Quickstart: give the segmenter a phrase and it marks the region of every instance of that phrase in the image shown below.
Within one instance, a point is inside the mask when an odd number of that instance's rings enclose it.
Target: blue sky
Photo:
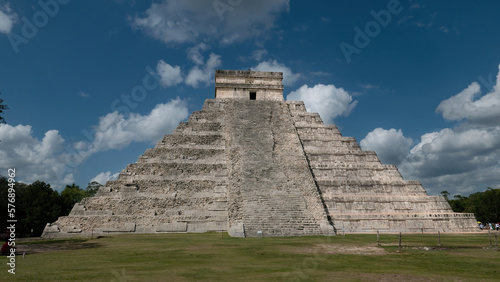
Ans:
[[[309,111],[319,112],[325,122],[337,124],[344,136],[354,136],[365,150],[375,150],[384,163],[396,164],[406,179],[419,179],[430,195],[444,190],[463,195],[500,185],[500,84],[497,79],[500,62],[500,38],[498,34],[500,2],[496,1],[329,1],[261,0],[154,1],[0,0],[0,96],[10,108],[5,114],[6,124],[0,126],[0,170],[4,176],[8,168],[17,168],[17,180],[29,182],[42,179],[57,189],[74,182],[84,188],[93,179],[103,182],[114,177],[166,134],[170,132],[193,111],[200,110],[205,99],[214,97],[214,69],[248,69],[284,72],[285,99],[304,100]]]

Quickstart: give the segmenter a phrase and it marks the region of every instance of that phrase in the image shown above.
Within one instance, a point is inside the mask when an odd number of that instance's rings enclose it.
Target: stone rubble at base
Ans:
[[[277,236],[334,235],[338,232],[471,232],[479,230],[473,214],[454,213],[445,199],[440,196],[428,196],[419,181],[404,180],[395,165],[382,165],[374,152],[361,150],[356,140],[350,137],[343,137],[335,125],[325,125],[317,113],[308,113],[303,102],[287,101],[283,99],[282,73],[270,72],[217,70],[215,77],[216,99],[207,99],[201,111],[193,112],[187,122],[181,122],[174,132],[163,137],[154,148],[146,150],[136,163],[128,165],[120,174],[117,180],[107,182],[94,197],[84,199],[75,205],[70,214],[59,218],[56,222],[47,224],[42,237],[53,238],[124,233],[149,233],[226,231],[236,237]]]

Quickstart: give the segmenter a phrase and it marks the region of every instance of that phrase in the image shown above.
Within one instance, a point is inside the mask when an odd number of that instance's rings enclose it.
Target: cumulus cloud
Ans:
[[[187,53],[188,57],[188,59],[195,63],[199,65],[204,64],[204,59],[202,54],[200,53],[207,50],[209,48],[208,47],[203,41],[195,46],[188,49]]]
[[[215,69],[222,65],[221,56],[213,53],[210,54],[206,62],[204,57],[203,52],[209,49],[208,45],[202,42],[187,50],[187,58],[195,64],[188,72],[187,76],[184,76],[180,66],[173,66],[162,60],[159,61],[157,65],[156,71],[160,79],[160,85],[166,87],[175,86],[183,82],[187,85],[196,88],[203,84],[206,86],[212,83],[214,77]]]
[[[494,165],[498,164],[498,158],[500,151],[500,127],[489,129],[480,129],[470,128],[460,131],[448,128],[435,132],[424,134],[421,138],[421,142],[413,148],[407,158],[407,163],[411,165],[411,174],[418,177],[433,177],[445,174],[458,174],[477,169],[481,167]]]
[[[37,180],[46,181],[56,188],[61,188],[74,182],[73,174],[77,167],[92,155],[102,151],[124,148],[133,142],[156,142],[165,134],[172,132],[177,126],[180,121],[185,120],[188,116],[188,109],[185,101],[178,98],[167,103],[158,105],[147,115],[133,114],[125,117],[117,112],[110,113],[100,118],[91,135],[92,140],[69,143],[64,140],[57,130],[48,130],[42,140],[33,137],[32,127],[28,125],[21,125],[13,126],[6,124],[0,125],[0,170],[5,171],[10,168],[16,168],[18,180],[29,183]]]
[[[333,123],[333,119],[342,115],[347,117],[357,104],[357,101],[354,101],[349,93],[342,88],[337,88],[333,85],[328,85],[318,84],[313,87],[309,87],[308,85],[304,85],[295,91],[293,91],[286,96],[286,100],[293,101],[304,101],[307,111],[319,113],[325,123]]]
[[[245,1],[208,1],[186,0],[182,1],[170,0],[164,0],[158,3],[152,3],[149,9],[141,15],[136,16],[131,20],[134,27],[142,30],[152,37],[160,40],[168,44],[194,42],[206,38],[217,40],[223,44],[229,44],[260,36],[264,34],[274,26],[275,19],[278,14],[288,10],[289,6],[289,0],[267,1],[263,0]]]
[[[13,25],[17,20],[18,19],[18,15],[14,12],[11,10],[10,5],[11,4],[7,3],[2,6],[0,6],[0,33],[8,34],[11,32]]]
[[[294,74],[289,67],[288,67],[283,64],[279,63],[275,60],[267,60],[269,61],[265,61],[261,62],[256,66],[250,69],[257,71],[263,71],[282,72],[283,74],[283,83],[285,86],[292,85],[301,77],[301,74]]]
[[[449,99],[442,101],[436,110],[437,113],[441,113],[446,120],[457,121],[466,120],[471,123],[477,123],[481,124],[486,123],[500,123],[500,66],[499,64],[499,72],[497,76],[496,84],[491,91],[482,97],[478,97],[481,93],[480,85],[476,82],[471,83],[468,87],[458,94],[449,98]]]
[[[73,174],[68,171],[65,166],[65,161],[67,158],[67,154],[64,149],[64,140],[57,130],[50,130],[46,132],[41,141],[33,136],[32,126],[28,125],[21,125],[13,126],[3,123],[0,127],[0,138],[1,142],[0,151],[0,168],[5,172],[10,168],[15,168],[18,181],[30,183],[37,180],[41,180],[46,181],[56,187],[63,186],[74,182]]]
[[[118,177],[119,173],[111,174],[110,170],[106,172],[102,172],[97,175],[93,178],[92,178],[90,182],[97,182],[103,185],[105,185],[107,181],[114,180],[116,180]]]
[[[200,83],[204,83],[206,85],[210,84],[213,80],[214,73],[216,68],[222,64],[220,56],[213,53],[211,53],[208,59],[206,63],[207,64],[194,66],[189,72],[185,80],[186,84],[196,88],[198,87]]]
[[[403,134],[402,130],[391,129],[387,130],[381,128],[377,128],[368,134],[364,139],[359,142],[363,150],[375,151],[380,159],[382,163],[399,165],[402,160],[408,155],[411,146],[413,142],[411,138],[406,138]]]
[[[260,61],[262,58],[268,54],[268,51],[265,49],[257,49],[259,50],[254,50],[251,57],[256,61]]]
[[[110,113],[105,116],[100,118],[98,124],[94,129],[94,139],[90,151],[92,153],[99,151],[105,151],[111,149],[120,149],[127,146],[133,142],[144,142],[142,141],[156,142],[165,134],[172,131],[177,127],[178,123],[188,117],[187,103],[179,98],[177,98],[165,104],[159,104],[147,115],[143,115],[132,113],[127,117],[117,112]]]
[[[499,109],[500,103],[500,76],[497,76],[496,84],[487,94],[480,97],[481,91],[479,84],[475,81],[459,93],[441,102],[435,111],[441,113],[444,119],[452,121],[462,121],[457,126],[423,134],[418,142],[401,161],[398,167],[406,179],[419,179],[430,194],[437,194],[444,190],[448,191],[452,194],[466,195],[472,192],[481,191],[489,187],[500,187],[500,113]],[[400,159],[410,144],[408,139],[404,137],[402,133],[393,129],[389,130],[377,129],[368,134],[361,142],[363,149],[375,150],[381,159],[385,158]],[[384,142],[388,146],[383,146]]]
[[[405,179],[419,179],[430,194],[438,194],[445,189],[453,195],[458,194],[465,195],[475,191],[482,190],[489,186],[494,187],[500,187],[500,127],[480,128],[467,126],[456,128],[446,128],[436,132],[427,133],[421,136],[420,142],[410,149],[412,143],[411,139],[404,136],[401,130],[392,129],[388,130],[378,128],[369,133],[360,143],[363,150],[371,150],[375,151],[383,163],[397,165]]]
[[[160,84],[164,87],[166,87],[175,86],[183,81],[183,79],[180,66],[176,66],[174,67],[169,64],[165,63],[162,59],[157,64],[156,70],[161,79]]]
[[[488,185],[500,186],[500,174],[491,173],[500,170],[500,126],[488,128],[476,128],[472,127],[445,129],[435,132],[424,134],[418,144],[412,148],[401,167],[402,173],[411,178],[420,179],[435,193],[445,190],[458,194],[469,193],[474,189],[485,189]]]

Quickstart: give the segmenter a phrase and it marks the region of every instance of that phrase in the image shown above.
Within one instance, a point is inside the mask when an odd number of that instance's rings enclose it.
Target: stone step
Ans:
[[[391,165],[383,164],[376,162],[355,163],[351,163],[339,162],[331,160],[324,161],[314,160],[310,160],[310,167],[313,171],[318,170],[328,170],[351,171],[359,171],[364,170],[371,171],[375,171],[378,173],[382,171],[395,172],[400,172],[395,165]]]
[[[353,185],[328,185],[318,184],[318,186],[321,191],[323,195],[341,195],[345,194],[350,195],[365,195],[398,196],[427,196],[426,191],[422,187],[410,185],[389,185],[391,184],[383,185],[361,185],[357,186]]]
[[[162,139],[161,143],[171,145],[171,146],[176,145],[196,145],[194,146],[203,145],[223,145],[223,136],[219,134],[199,135],[189,135],[179,134],[177,135],[167,135]]]
[[[158,165],[167,164],[191,164],[214,165],[226,165],[226,159],[224,155],[220,156],[203,158],[202,155],[200,159],[198,156],[180,156],[179,158],[175,158],[175,156],[169,156],[164,158],[160,157],[150,158],[142,158],[136,163],[141,164],[160,164]]]
[[[146,157],[150,158],[161,157],[169,157],[180,158],[188,156],[195,156],[199,158],[207,158],[217,156],[225,156],[225,151],[223,147],[217,149],[196,147],[192,148],[183,148],[159,147],[161,148],[148,149],[139,159]]]
[[[130,165],[125,169],[124,173],[128,173],[131,175],[173,175],[186,174],[209,173],[213,173],[218,171],[222,171],[227,169],[227,165],[225,163],[213,164],[186,163],[185,163],[135,163]]]
[[[358,154],[334,153],[326,153],[324,152],[320,154],[308,154],[308,160],[312,166],[319,166],[323,164],[332,165],[342,165],[346,166],[351,165],[374,165],[381,164],[376,154],[364,154],[366,153]]]
[[[156,146],[155,148],[164,148],[169,150],[184,149],[194,149],[215,150],[225,150],[225,145],[224,143],[212,145],[200,144],[177,144],[179,143],[174,144],[170,144],[164,143],[160,141]]]

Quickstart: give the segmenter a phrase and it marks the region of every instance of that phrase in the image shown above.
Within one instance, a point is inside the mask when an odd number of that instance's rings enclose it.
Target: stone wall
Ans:
[[[250,92],[255,94],[254,100],[283,101],[283,87],[282,82],[283,74],[279,72],[241,71],[229,70],[217,70],[215,74],[215,95],[216,99],[231,99],[250,100]]]
[[[375,152],[362,151],[355,139],[348,137],[343,137],[336,126],[324,125],[318,114],[306,112],[304,102],[287,102],[315,180],[319,188],[328,213],[337,231],[354,232],[374,232],[378,231],[393,232],[437,231],[448,232],[477,231],[477,222],[472,214],[465,214],[453,213],[447,201],[442,196],[428,196],[419,181],[408,181],[403,179],[396,166],[381,164]]]
[[[202,110],[192,114],[187,123],[181,123],[172,135],[166,135],[154,148],[146,150],[136,163],[128,165],[120,174],[117,180],[108,182],[100,189],[95,197],[85,199],[74,207],[69,216],[59,218],[56,222],[48,225],[42,237],[90,236],[90,234],[126,233],[189,232],[228,231],[227,190],[227,171],[223,122],[223,104],[213,100],[207,100]]]

